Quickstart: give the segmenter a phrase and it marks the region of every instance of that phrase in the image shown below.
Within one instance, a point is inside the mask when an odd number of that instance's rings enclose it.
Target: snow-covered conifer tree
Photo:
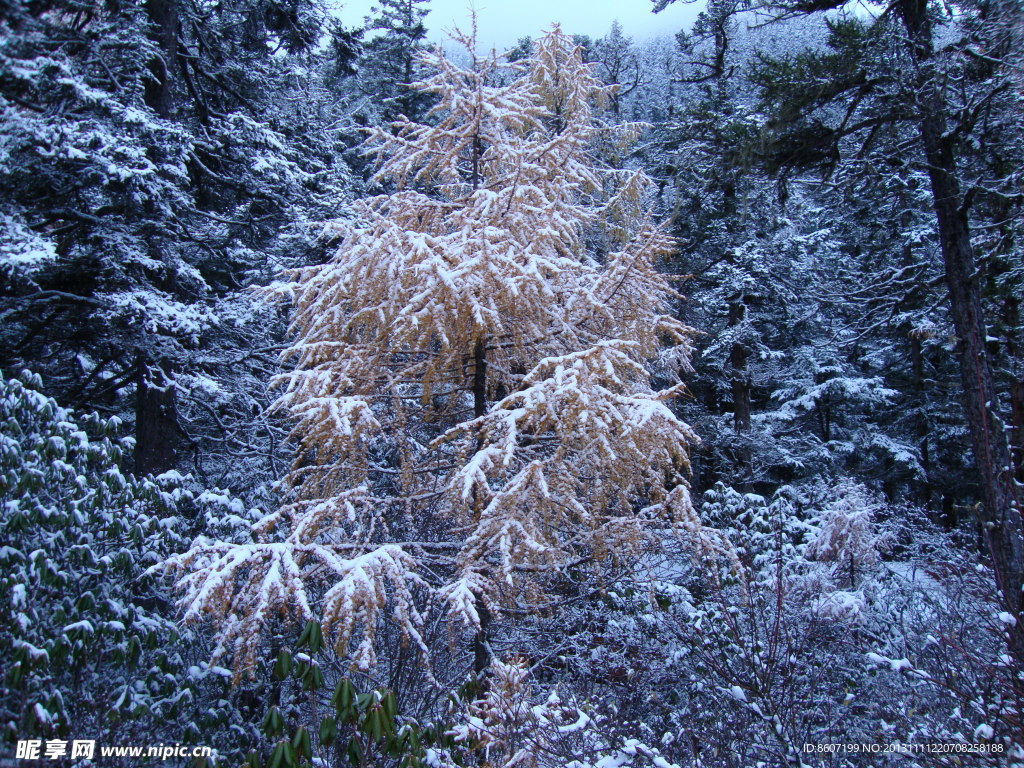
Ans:
[[[556,27],[537,42],[531,59],[509,66],[493,54],[460,66],[435,51],[424,56],[432,75],[413,87],[438,99],[427,124],[402,120],[370,134],[368,151],[378,159],[377,180],[395,191],[358,202],[338,225],[341,247],[329,263],[288,273],[276,290],[293,300],[292,343],[285,355],[295,369],[280,377],[278,407],[292,416],[296,460],[282,487],[287,501],[255,526],[253,541],[239,545],[201,540],[171,564],[181,568],[187,619],[210,613],[217,623],[223,650],[233,652],[240,667],[252,665],[262,627],[275,616],[319,620],[340,655],[365,668],[375,661],[374,631],[387,616],[424,650],[424,594],[436,593],[477,637],[477,670],[491,662],[483,637],[490,618],[507,607],[550,604],[552,583],[573,569],[630,563],[650,548],[656,530],[701,535],[684,476],[694,433],[667,406],[688,363],[690,330],[670,315],[674,290],[655,264],[674,244],[644,213],[648,180],[644,173],[602,165],[594,148],[634,140],[639,126],[605,127],[597,116],[610,91],[595,79],[569,38]],[[659,390],[650,385],[654,369],[674,385]]]
[[[852,481],[845,481],[836,488],[836,499],[822,511],[818,534],[808,543],[807,554],[814,559],[833,562],[837,573],[848,571],[851,588],[856,588],[856,568],[874,566],[880,559],[880,553],[889,542],[887,537],[877,531],[873,519],[879,505],[871,499],[864,487]]]

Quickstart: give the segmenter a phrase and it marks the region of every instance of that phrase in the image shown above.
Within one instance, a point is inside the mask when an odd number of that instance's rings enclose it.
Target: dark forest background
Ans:
[[[517,690],[531,702],[556,689],[592,720],[590,742],[569,729],[529,752],[535,765],[615,766],[661,760],[683,766],[1022,765],[1024,389],[1024,108],[1024,11],[1017,0],[846,2],[839,0],[710,0],[692,30],[665,29],[661,40],[633,41],[615,24],[602,38],[575,38],[599,80],[619,87],[600,119],[648,125],[622,165],[644,169],[657,183],[649,203],[679,243],[667,269],[684,276],[677,315],[701,333],[678,411],[700,436],[689,479],[704,522],[726,533],[750,564],[745,580],[709,579],[693,567],[642,584],[609,583],[561,617],[527,627],[505,616],[502,632],[532,674]],[[402,86],[421,77],[430,19],[428,0],[383,0],[361,28],[343,28],[317,0],[1,0],[0,5],[0,530],[0,645],[4,662],[0,709],[5,752],[19,739],[96,738],[112,743],[190,743],[214,746],[218,765],[511,765],[457,735],[488,695],[472,677],[471,651],[452,653],[442,686],[403,671],[399,639],[378,672],[350,676],[311,627],[282,627],[266,642],[261,675],[240,680],[214,662],[208,627],[181,625],[169,581],[150,569],[202,535],[227,537],[278,502],[276,485],[293,461],[286,419],[268,412],[289,310],[255,296],[284,269],[325,262],[335,249],[329,224],[354,199],[382,192],[360,147],[368,126],[431,118],[431,98]],[[990,752],[888,756],[806,753],[805,743],[985,743]],[[524,38],[508,58],[528,57],[533,43]],[[822,529],[840,543],[826,552]]]

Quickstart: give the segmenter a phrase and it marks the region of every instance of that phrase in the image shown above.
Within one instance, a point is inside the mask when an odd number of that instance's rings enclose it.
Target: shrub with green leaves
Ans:
[[[21,379],[0,379],[0,657],[6,661],[0,703],[4,743],[27,738],[84,738],[124,745],[134,740],[209,743],[201,732],[225,716],[208,708],[205,716],[196,695],[202,680],[213,678],[188,657],[196,643],[182,643],[163,592],[145,573],[147,566],[186,544],[189,522],[182,511],[191,508],[192,496],[175,473],[142,479],[121,472],[119,466],[128,448],[116,438],[117,420],[75,416],[41,393],[39,377],[25,373]]]

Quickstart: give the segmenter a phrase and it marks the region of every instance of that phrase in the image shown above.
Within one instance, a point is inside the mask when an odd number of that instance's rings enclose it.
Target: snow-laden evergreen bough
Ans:
[[[402,120],[370,134],[367,151],[379,160],[376,182],[394,191],[357,202],[337,226],[341,245],[329,263],[287,273],[271,290],[292,300],[291,345],[284,354],[295,369],[279,377],[277,407],[292,417],[296,460],[281,487],[287,501],[253,527],[251,541],[239,544],[198,539],[188,552],[167,562],[179,571],[186,621],[209,615],[218,627],[221,653],[232,654],[239,671],[253,668],[263,627],[277,618],[321,621],[338,654],[364,669],[375,663],[374,632],[389,618],[426,653],[423,626],[427,596],[439,597],[461,627],[484,636],[491,617],[512,606],[540,610],[557,602],[550,586],[570,569],[636,562],[667,531],[715,545],[692,507],[685,478],[694,432],[668,407],[688,366],[692,330],[671,316],[674,288],[656,266],[674,244],[645,213],[646,175],[601,163],[597,149],[629,144],[643,126],[604,127],[596,117],[610,92],[594,78],[570,39],[556,28],[537,41],[530,60],[508,66],[493,54],[462,67],[434,51],[423,62],[435,73],[412,88],[438,98],[426,124]],[[653,372],[671,386],[652,388]]]
[[[204,677],[198,665],[189,668],[190,649],[205,656],[200,639],[188,632],[183,636],[160,610],[168,598],[144,573],[146,567],[185,545],[183,534],[189,519],[217,517],[222,497],[211,493],[194,498],[174,472],[152,480],[122,473],[120,466],[128,447],[116,438],[117,421],[73,414],[42,393],[40,377],[26,373],[19,378],[0,378],[0,608],[0,655],[6,662],[0,693],[1,749],[12,756],[17,739],[98,739],[103,743],[181,742],[220,745],[222,729],[236,714],[224,701],[224,682]],[[210,697],[223,705],[209,708]]]

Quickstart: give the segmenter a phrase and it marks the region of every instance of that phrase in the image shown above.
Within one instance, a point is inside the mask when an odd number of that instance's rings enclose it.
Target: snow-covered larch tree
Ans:
[[[872,567],[880,561],[882,552],[891,544],[890,536],[877,530],[874,519],[881,505],[872,499],[865,487],[852,481],[844,481],[835,488],[835,498],[820,514],[818,531],[808,544],[807,555],[813,559],[834,563],[835,575],[848,574],[851,589],[857,589],[857,568]]]
[[[678,377],[688,368],[691,330],[670,315],[675,292],[655,264],[674,244],[644,213],[648,180],[642,172],[612,168],[598,160],[596,148],[634,141],[640,126],[603,127],[596,114],[610,94],[593,76],[570,39],[556,27],[537,42],[531,59],[509,66],[493,53],[460,66],[434,51],[423,58],[432,76],[412,86],[438,99],[425,125],[404,119],[370,134],[367,151],[378,159],[376,181],[394,191],[357,202],[339,225],[340,247],[331,262],[288,273],[274,290],[292,300],[291,344],[285,355],[295,369],[280,377],[278,406],[292,418],[296,460],[282,487],[287,502],[253,527],[253,541],[243,544],[200,541],[170,564],[185,571],[180,583],[187,619],[211,613],[222,644],[243,668],[252,665],[262,627],[275,616],[320,620],[339,654],[364,668],[375,662],[374,633],[384,617],[395,619],[405,636],[426,650],[421,630],[426,596],[433,593],[476,634],[477,670],[491,662],[484,636],[491,616],[509,606],[538,607],[554,599],[546,587],[568,569],[628,563],[673,529],[691,536],[703,535],[684,479],[693,432],[666,404],[682,387]],[[657,390],[651,383],[654,372],[670,386]]]

